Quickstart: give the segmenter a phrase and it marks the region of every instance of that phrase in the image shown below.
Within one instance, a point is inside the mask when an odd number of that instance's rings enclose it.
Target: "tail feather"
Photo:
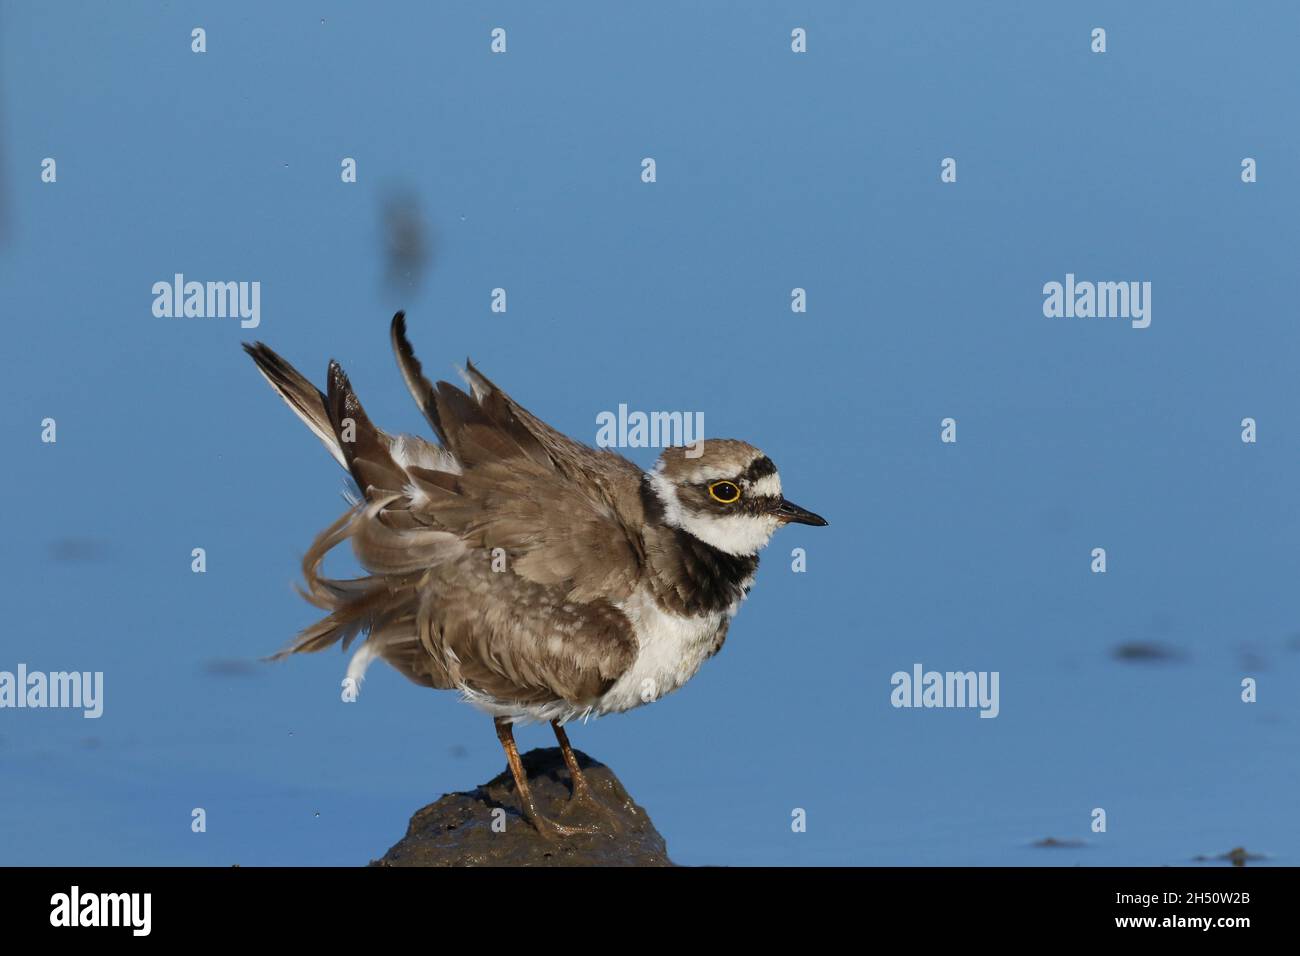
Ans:
[[[391,337],[399,368],[410,391],[445,449],[461,464],[473,464],[483,461],[526,456],[547,468],[552,462],[544,446],[515,413],[520,410],[469,364],[466,377],[471,389],[471,395],[444,381],[433,384],[425,376],[407,336],[404,312],[398,311],[392,320]]]
[[[336,440],[342,451],[348,469],[367,498],[374,499],[374,491],[401,492],[407,482],[406,473],[392,457],[390,438],[372,423],[351,386],[346,374],[337,362],[331,361],[328,372],[328,392],[325,398],[326,409]]]
[[[426,686],[454,686],[449,677],[436,675],[431,668],[415,623],[419,607],[418,583],[427,568],[457,555],[465,547],[456,535],[433,527],[409,510],[413,485],[421,496],[454,494],[454,477],[461,469],[449,450],[410,436],[391,437],[372,423],[339,363],[330,361],[324,394],[268,346],[259,342],[243,345],[261,374],[355,480],[365,498],[318,535],[303,559],[304,598],[328,614],[302,631],[271,659],[319,651],[340,644],[345,651],[360,641],[348,675],[359,682],[369,661],[381,656],[411,680]],[[327,553],[347,540],[369,574],[353,579],[328,578],[321,569]],[[403,373],[413,391],[427,390],[434,428],[441,434],[437,393],[424,377],[408,343]],[[395,342],[405,342],[399,323],[395,322]]]
[[[303,558],[302,568],[307,590],[300,592],[311,604],[330,612],[327,616],[300,632],[290,644],[272,656],[271,660],[279,660],[292,654],[318,652],[340,642],[345,652],[358,636],[371,630],[394,613],[392,587],[383,577],[372,575],[354,579],[332,579],[322,574],[322,564],[327,554],[357,532],[357,519],[363,509],[356,506],[319,534]]]
[[[347,470],[349,464],[339,443],[326,406],[326,397],[289,363],[262,342],[242,344],[244,349],[254,361],[260,373],[294,412],[321,441],[339,464]]]
[[[300,632],[290,643],[267,660],[279,660],[298,653],[315,653],[340,644],[345,652],[364,634],[348,669],[348,676],[359,684],[369,663],[376,657],[383,658],[407,678],[422,686],[455,687],[457,682],[437,675],[428,665],[429,658],[416,627],[432,628],[432,623],[417,625],[420,603],[416,574],[397,578],[387,575],[371,575],[354,579],[330,579],[323,574],[322,565],[327,553],[365,528],[358,520],[366,506],[355,507],[319,534],[303,559],[303,573],[308,587],[303,596],[313,604],[331,613]]]
[[[407,337],[404,311],[397,311],[391,323],[391,340],[401,373],[408,388],[444,448],[453,451],[441,418],[435,388],[424,375],[421,365]]]

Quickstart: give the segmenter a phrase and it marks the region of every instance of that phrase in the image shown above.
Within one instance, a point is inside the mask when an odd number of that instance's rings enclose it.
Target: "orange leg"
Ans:
[[[553,720],[551,724],[571,777],[572,787],[569,805],[566,809],[566,813],[578,807],[584,807],[601,813],[608,818],[613,830],[618,831],[622,829],[617,814],[596,797],[581,770],[566,733],[561,725]]]
[[[571,799],[576,800],[592,799],[591,790],[581,770],[566,733],[563,728],[558,722],[553,720],[551,724],[562,752],[563,758],[570,773],[572,785]]]
[[[513,735],[512,725],[503,718],[497,717],[494,721],[498,737],[505,751],[508,763],[518,791],[523,815],[541,835],[548,837],[555,836],[566,836],[582,833],[595,832],[592,828],[563,825],[551,820],[540,813],[531,792],[526,775]]]

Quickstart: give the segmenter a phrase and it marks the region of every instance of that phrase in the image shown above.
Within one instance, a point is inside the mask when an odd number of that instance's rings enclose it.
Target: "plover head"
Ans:
[[[753,555],[766,544],[776,529],[789,522],[825,527],[828,521],[784,498],[780,478],[774,463],[759,449],[742,441],[727,439],[704,439],[691,446],[666,448],[648,479],[648,487],[663,509],[663,521],[730,555]]]

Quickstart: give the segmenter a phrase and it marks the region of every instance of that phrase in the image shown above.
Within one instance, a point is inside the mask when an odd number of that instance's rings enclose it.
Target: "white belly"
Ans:
[[[694,617],[682,617],[665,612],[646,593],[640,593],[619,608],[630,620],[639,645],[638,653],[631,666],[599,700],[594,710],[596,715],[624,711],[657,700],[682,686],[694,675],[715,646],[719,630],[727,623],[738,607]]]
[[[726,625],[739,608],[740,599],[725,610],[693,617],[682,617],[665,612],[646,592],[639,592],[618,608],[627,616],[639,645],[634,661],[609,690],[591,705],[577,706],[561,700],[540,704],[525,704],[499,700],[465,687],[461,688],[464,700],[495,716],[505,717],[513,721],[568,721],[624,711],[653,702],[679,688],[694,675],[715,646],[719,629]]]

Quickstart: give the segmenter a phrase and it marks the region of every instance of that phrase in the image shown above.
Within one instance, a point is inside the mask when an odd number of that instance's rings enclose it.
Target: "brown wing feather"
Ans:
[[[426,498],[410,506],[435,526],[454,532],[473,547],[505,549],[512,571],[534,583],[561,587],[565,600],[584,602],[603,596],[618,602],[631,594],[644,563],[640,469],[619,455],[590,448],[568,438],[529,413],[469,363],[467,373],[474,397],[445,382],[430,386],[406,337],[404,315],[400,312],[393,319],[392,336],[400,368],[412,392],[462,469],[458,476],[406,472]]]
[[[444,446],[460,458],[455,447],[465,421],[450,416],[463,415],[477,424],[489,423],[503,436],[507,436],[528,457],[539,463],[548,463],[582,489],[600,489],[606,497],[612,488],[632,480],[640,482],[640,470],[633,464],[615,453],[591,448],[566,436],[527,411],[484,375],[468,359],[465,374],[473,393],[473,401],[452,385],[441,381],[436,388],[424,377],[421,366],[407,337],[404,312],[399,311],[392,320],[391,335],[400,370],[411,392]]]
[[[534,417],[470,365],[471,396],[447,383],[429,384],[405,335],[404,317],[398,312],[391,332],[401,374],[450,458],[428,443],[405,436],[397,442],[371,423],[338,363],[330,363],[327,394],[305,392],[298,380],[289,378],[318,425],[323,416],[346,464],[369,499],[320,535],[303,563],[311,600],[331,614],[301,634],[286,652],[316,651],[366,632],[378,653],[408,678],[432,687],[463,687],[510,702],[539,704],[561,699],[577,705],[592,703],[634,660],[638,644],[627,619],[614,605],[633,592],[644,567],[640,470],[617,455],[582,446]],[[348,538],[368,577],[335,581],[320,574],[324,553]]]
[[[449,683],[511,702],[539,704],[561,699],[578,706],[588,705],[606,691],[631,664],[638,648],[627,618],[604,600],[581,603],[566,602],[560,588],[538,585],[516,575],[493,572],[491,552],[476,552],[464,560],[440,566],[429,575],[426,625],[433,650],[430,660],[440,663]]]

